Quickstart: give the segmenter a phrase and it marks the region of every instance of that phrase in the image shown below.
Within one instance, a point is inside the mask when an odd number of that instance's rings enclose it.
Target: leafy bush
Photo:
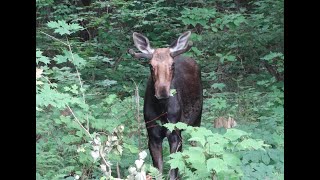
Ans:
[[[152,2],[144,0],[140,1],[125,1],[121,0],[107,1],[86,1],[36,0],[36,7],[36,131],[37,179],[104,179],[118,177],[124,179],[132,178],[138,174],[150,179],[166,179],[169,168],[180,167],[181,176],[186,179],[205,179],[215,176],[219,179],[283,179],[284,119],[283,77],[284,73],[283,36],[283,0],[235,1],[171,1],[157,0]],[[164,175],[153,168],[150,156],[142,158],[137,155],[147,149],[147,138],[142,116],[143,99],[139,94],[144,94],[145,84],[149,71],[146,60],[136,61],[126,51],[133,46],[132,32],[142,32],[151,39],[153,47],[165,47],[182,32],[187,30],[193,31],[191,38],[194,46],[186,55],[195,58],[201,68],[204,93],[204,103],[201,128],[192,128],[180,123],[164,125],[170,129],[177,128],[184,129],[184,151],[170,155],[168,149],[168,144],[164,143]],[[213,129],[213,120],[221,117],[231,117],[237,121],[236,129]],[[197,146],[190,146],[189,141],[197,141]],[[143,159],[143,166],[137,167],[136,160],[141,163]]]
[[[214,176],[216,176],[223,179],[227,177],[230,179],[237,179],[244,175],[241,168],[240,152],[252,150],[264,150],[264,148],[268,146],[261,140],[257,140],[250,138],[249,134],[244,131],[236,129],[227,129],[224,134],[216,133],[202,127],[191,127],[181,123],[175,124],[164,124],[172,132],[175,128],[183,130],[191,137],[187,141],[194,141],[198,142],[198,146],[194,147],[189,147],[183,151],[169,155],[172,159],[168,162],[172,169],[179,168],[181,174],[183,179],[192,179],[197,178],[206,179],[210,179]]]

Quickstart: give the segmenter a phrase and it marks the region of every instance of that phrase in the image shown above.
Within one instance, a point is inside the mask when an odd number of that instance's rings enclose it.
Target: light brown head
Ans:
[[[170,47],[166,48],[161,48],[153,49],[150,45],[148,38],[139,33],[134,32],[133,35],[134,45],[143,53],[134,53],[131,49],[129,52],[133,55],[138,58],[146,58],[150,59],[149,64],[150,64],[151,74],[154,82],[155,94],[156,99],[165,99],[169,98],[170,92],[170,85],[173,77],[174,71],[174,57],[179,55],[187,51],[191,48],[191,43],[188,44],[188,40],[192,32],[188,31],[180,36]]]

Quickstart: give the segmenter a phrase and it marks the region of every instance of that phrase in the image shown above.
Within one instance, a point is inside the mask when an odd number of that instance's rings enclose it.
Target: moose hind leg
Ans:
[[[171,153],[180,152],[182,150],[182,146],[181,131],[179,130],[174,130],[173,132],[168,135],[168,140],[170,148],[170,155]],[[178,170],[177,168],[175,169],[171,169],[170,172],[170,180],[173,180],[178,179]]]

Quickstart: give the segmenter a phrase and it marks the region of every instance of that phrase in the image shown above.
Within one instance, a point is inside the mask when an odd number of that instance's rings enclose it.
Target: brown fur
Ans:
[[[224,117],[220,117],[214,120],[214,126],[215,128],[219,128],[223,127],[226,128],[226,129],[235,127],[237,124],[235,120],[233,118],[229,117],[228,119]]]
[[[169,48],[157,48],[153,54],[153,58],[150,60],[150,64],[152,67],[152,77],[155,83],[155,95],[158,97],[168,97],[170,93],[170,86],[172,78],[172,69],[173,59],[170,55],[170,53]]]

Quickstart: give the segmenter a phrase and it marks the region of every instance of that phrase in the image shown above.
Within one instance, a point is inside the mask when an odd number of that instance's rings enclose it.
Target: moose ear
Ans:
[[[148,38],[139,33],[134,32],[133,34],[133,38],[135,46],[143,53],[148,54],[152,54],[154,51],[154,49],[150,47],[150,44]]]
[[[184,32],[173,44],[171,44],[170,48],[170,52],[173,53],[177,51],[183,50],[183,49],[187,48],[189,38],[191,34],[191,31],[186,31],[188,32]]]

